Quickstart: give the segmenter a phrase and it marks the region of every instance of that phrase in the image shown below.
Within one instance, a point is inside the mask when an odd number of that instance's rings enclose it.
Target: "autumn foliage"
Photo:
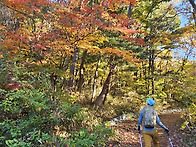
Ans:
[[[117,11],[123,4],[136,3],[135,1],[129,1],[125,0],[119,1],[100,1],[94,2],[86,0],[75,0],[70,2],[66,1],[30,0],[4,0],[0,3],[7,11],[12,13],[11,19],[16,22],[10,25],[12,26],[1,26],[1,32],[2,38],[1,45],[7,48],[7,49],[0,53],[4,54],[6,51],[12,56],[22,55],[19,62],[21,62],[31,68],[33,66],[37,64],[39,66],[41,65],[50,67],[65,64],[61,62],[63,58],[72,57],[75,47],[77,47],[82,50],[87,50],[93,54],[105,54],[118,56],[133,63],[140,60],[133,58],[132,51],[121,50],[117,46],[113,48],[108,46],[100,48],[99,45],[109,41],[107,37],[102,35],[103,33],[108,32],[120,33],[119,37],[140,46],[144,46],[145,44],[141,38],[135,38],[133,34],[139,34],[143,33],[139,29],[139,26],[135,20],[127,18],[128,17],[124,14]],[[10,29],[15,26],[14,30]],[[138,28],[137,31],[133,28]]]
[[[113,13],[122,3],[126,3],[130,1],[120,1],[117,6],[113,7],[116,3],[116,1],[111,1],[94,4],[90,4],[90,1],[72,1],[71,4],[65,1],[58,1],[59,3],[52,2],[44,0],[33,1],[13,0],[4,0],[0,5],[7,7],[9,11],[14,11],[13,17],[20,23],[20,27],[12,32],[6,31],[6,30],[2,32],[7,35],[4,39],[4,43],[9,49],[14,50],[15,53],[22,50],[27,52],[31,51],[35,51],[38,56],[42,56],[42,54],[51,54],[54,52],[62,51],[68,54],[72,52],[74,46],[79,45],[82,47],[83,44],[86,49],[100,51],[95,44],[100,43],[105,39],[103,37],[99,39],[101,32],[104,32],[104,30],[110,31],[121,32],[123,36],[142,32],[135,30],[131,29],[137,24],[133,20],[129,19],[124,15]],[[108,5],[109,9],[104,8],[104,4]],[[128,41],[134,40],[133,38]],[[132,3],[136,3],[133,0]],[[17,46],[16,48],[13,46]]]

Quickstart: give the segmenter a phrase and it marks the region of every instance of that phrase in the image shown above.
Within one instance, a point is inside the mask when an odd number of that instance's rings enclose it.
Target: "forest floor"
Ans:
[[[138,131],[136,129],[138,120],[134,119],[131,119],[124,121],[113,126],[113,127],[115,131],[115,135],[114,139],[111,140],[107,146],[108,147],[140,147],[140,140]],[[184,140],[184,136],[192,137],[193,135],[188,132],[185,132],[180,129],[181,125],[183,122],[183,120],[181,118],[181,113],[167,113],[163,114],[160,114],[159,117],[161,121],[165,126],[169,128],[169,133],[174,147],[195,147],[196,142],[193,138],[193,142],[190,144],[185,143]],[[170,143],[168,137],[165,133],[165,132],[161,127],[157,126],[159,134],[159,137],[160,147],[170,147]],[[143,145],[144,147],[143,136],[142,138]]]

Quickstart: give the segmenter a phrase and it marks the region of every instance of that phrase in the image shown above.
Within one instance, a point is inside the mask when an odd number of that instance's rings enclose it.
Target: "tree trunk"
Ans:
[[[152,50],[151,64],[151,74],[152,80],[151,78],[152,88],[152,94],[156,93],[155,92],[155,86],[154,81],[155,83],[154,78],[155,78],[154,75],[154,71],[155,67],[154,62],[154,50]]]
[[[98,73],[98,69],[101,59],[101,55],[98,60],[95,72],[94,77],[93,84],[93,88],[92,86],[93,92],[92,91],[93,95],[92,93],[91,103],[95,97],[96,93],[96,85]]]
[[[142,62],[143,78],[145,79],[145,91],[146,89],[145,94],[147,94],[148,88],[147,74],[146,63],[147,65],[146,61],[144,62]]]
[[[156,93],[155,92],[155,86],[154,81],[155,83],[154,76],[154,59],[152,59],[152,63],[151,67],[152,65],[151,69],[152,67],[151,72],[152,80],[151,78],[152,88],[152,94]]]
[[[151,52],[149,48],[148,52],[149,50],[149,59],[148,57],[149,61],[148,65],[149,63],[148,68],[148,76],[147,80],[148,84],[148,94],[152,93],[151,92]]]
[[[54,93],[56,93],[57,88],[56,90],[57,80],[57,75],[54,74],[56,73],[52,73],[50,76],[51,85],[52,89],[52,93],[53,93],[51,97],[51,101],[52,99],[55,103],[56,101],[56,100],[54,96]]]
[[[104,105],[107,99],[107,95],[110,90],[110,86],[111,87],[109,83],[109,86],[107,90],[105,96],[104,94],[104,98],[102,104]]]
[[[99,105],[103,104],[104,98],[106,101],[106,97],[105,97],[109,91],[110,86],[111,78],[114,72],[114,70],[117,64],[114,64],[110,66],[110,71],[107,77],[107,78],[104,83],[102,90],[100,94],[97,98],[93,103],[97,106],[101,106]]]
[[[81,60],[79,72],[79,78],[77,90],[80,92],[81,92],[83,83],[84,83],[84,64],[87,53],[87,50],[84,50],[83,53]]]
[[[65,73],[68,69],[68,68],[70,61],[67,60],[69,59],[64,59],[64,65],[63,69],[64,67],[64,71]],[[63,82],[61,88],[64,89],[68,86],[68,79],[64,77]]]
[[[76,47],[75,46],[74,51],[72,59],[72,62],[70,66],[70,76],[72,77],[69,78],[68,85],[69,89],[72,89],[73,87],[75,72],[75,66],[78,56],[78,48]]]
[[[128,13],[128,17],[129,19],[132,15],[132,12],[133,6],[132,2],[130,2]]]
[[[150,53],[149,56],[149,67],[148,71],[149,69],[150,82],[149,80],[151,87],[151,89],[149,89],[149,93],[152,94],[156,93],[155,92],[154,77],[154,67],[155,69],[154,64],[154,50],[152,49],[148,52]]]
[[[191,4],[193,8],[193,16],[195,24],[195,28],[196,26],[196,5],[194,1],[195,0],[189,0],[189,1]]]

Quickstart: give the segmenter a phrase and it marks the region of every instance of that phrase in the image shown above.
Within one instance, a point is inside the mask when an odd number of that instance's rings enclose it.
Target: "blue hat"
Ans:
[[[155,103],[155,101],[151,98],[149,99],[146,100],[146,101],[149,105],[153,106]]]

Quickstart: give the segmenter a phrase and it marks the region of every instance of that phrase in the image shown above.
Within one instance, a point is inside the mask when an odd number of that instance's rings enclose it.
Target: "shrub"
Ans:
[[[81,128],[79,131],[69,134],[69,139],[68,139],[64,142],[68,143],[69,147],[87,147],[92,146],[101,147],[105,145],[108,140],[109,137],[113,135],[113,133],[111,129],[106,127],[104,123],[101,124],[96,126],[90,129]]]
[[[0,111],[1,115],[0,124],[1,131],[0,136],[0,146],[42,146],[54,143],[54,138],[57,130],[56,127],[60,130],[69,131],[71,127],[75,126],[76,122],[80,123],[83,118],[79,116],[81,108],[72,105],[66,102],[63,102],[56,99],[52,100],[43,92],[38,89],[24,89],[11,91],[7,91],[0,89],[2,99],[0,102]]]
[[[188,129],[190,131],[195,131],[196,125],[195,126],[196,122],[196,108],[195,110],[196,104],[196,94],[194,93],[189,92],[185,91],[183,91],[184,95],[182,95],[182,101],[186,107],[186,113],[183,117],[185,120],[182,126],[182,129]]]

